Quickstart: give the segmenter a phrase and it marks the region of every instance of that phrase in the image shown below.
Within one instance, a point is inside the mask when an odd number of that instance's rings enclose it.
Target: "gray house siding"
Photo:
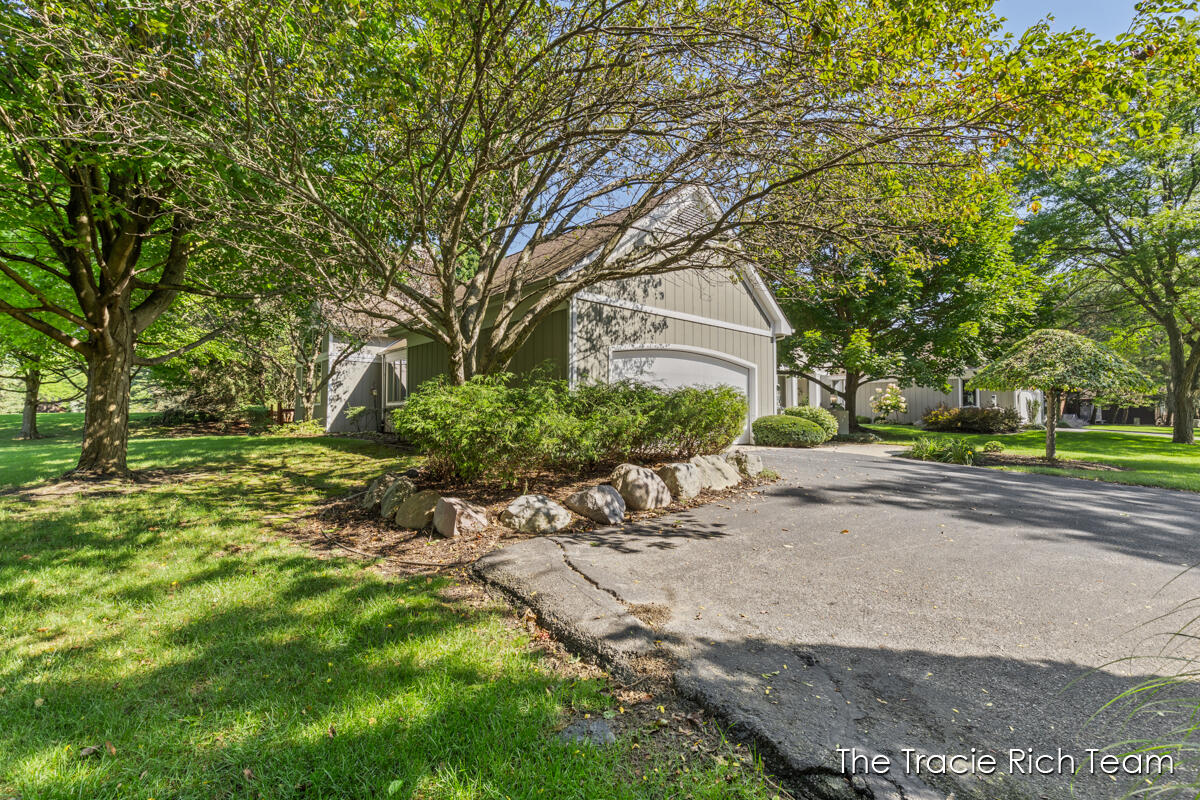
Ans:
[[[736,272],[722,268],[683,270],[676,272],[606,282],[587,289],[579,295],[586,300],[599,295],[614,300],[704,317],[769,332],[770,322]]]
[[[612,350],[630,346],[666,345],[723,354],[753,364],[756,409],[751,409],[754,417],[775,413],[775,345],[773,337],[694,321],[657,315],[646,311],[637,311],[577,298],[575,302],[576,324],[573,343],[575,380],[584,382],[609,380]]]
[[[535,328],[529,339],[517,352],[509,366],[510,371],[518,373],[528,372],[548,362],[551,369],[549,376],[564,379],[568,377],[569,318],[567,307],[552,313]],[[448,371],[448,358],[446,346],[440,342],[432,341],[408,347],[408,388],[410,392],[416,389],[424,382]]]
[[[326,430],[336,432],[377,430],[380,426],[382,397],[379,355],[391,342],[386,339],[377,339],[343,358],[321,391],[313,416],[322,422]],[[327,370],[330,362],[338,359],[348,345],[335,336],[323,349],[326,355],[321,370]],[[362,408],[362,412],[351,417],[349,411]]]

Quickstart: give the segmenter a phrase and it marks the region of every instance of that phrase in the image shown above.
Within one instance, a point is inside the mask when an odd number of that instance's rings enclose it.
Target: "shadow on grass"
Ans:
[[[1,600],[16,630],[6,634],[9,656],[0,658],[0,767],[0,787],[26,797],[221,797],[612,796],[614,755],[597,760],[575,758],[576,747],[548,737],[563,706],[596,704],[598,684],[571,686],[536,669],[532,657],[513,645],[496,612],[467,607],[437,595],[444,583],[418,580],[386,582],[351,563],[319,561],[272,544],[249,543],[237,520],[208,525],[194,535],[171,527],[178,509],[191,516],[200,512],[182,492],[155,492],[155,504],[168,510],[157,526],[149,506],[106,527],[93,524],[110,500],[85,501],[84,507],[43,513],[34,526],[5,525],[7,545],[0,554]],[[116,754],[80,759],[79,748],[111,741]],[[243,542],[237,553],[213,552],[226,538]]]

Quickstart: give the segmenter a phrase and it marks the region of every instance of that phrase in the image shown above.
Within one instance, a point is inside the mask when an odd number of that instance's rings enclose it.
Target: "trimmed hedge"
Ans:
[[[922,427],[929,431],[948,432],[991,433],[1012,433],[1020,430],[1022,422],[1019,412],[1013,408],[986,408],[968,407],[948,408],[940,406],[926,412],[922,419]]]
[[[760,417],[751,424],[756,444],[764,446],[791,447],[810,447],[819,445],[828,440],[825,430],[812,421],[795,416],[786,414]]]
[[[838,435],[838,424],[836,418],[826,409],[815,406],[799,406],[785,409],[783,414],[805,419],[818,425],[826,434],[826,441]]]
[[[441,477],[460,480],[497,479],[512,483],[518,476],[548,469],[575,470],[618,461],[683,459],[700,454],[720,452],[731,444],[743,428],[747,407],[743,395],[730,387],[663,389],[630,382],[586,385],[570,391],[565,381],[502,373],[475,377],[458,386],[439,379],[422,384],[393,415],[395,431],[427,454],[426,467]]]

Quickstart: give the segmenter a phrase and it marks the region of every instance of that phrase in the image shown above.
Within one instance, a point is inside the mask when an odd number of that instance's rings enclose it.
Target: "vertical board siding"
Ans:
[[[535,328],[529,339],[518,351],[509,366],[510,371],[518,373],[528,372],[542,365],[549,367],[550,377],[566,379],[569,359],[569,316],[567,308],[563,308],[552,313]],[[431,378],[448,373],[448,351],[444,343],[433,341],[413,346],[408,349],[408,391],[412,391]]]
[[[583,382],[602,382],[608,380],[611,349],[617,347],[636,345],[678,345],[696,347],[723,353],[755,364],[758,409],[751,409],[751,417],[774,413],[776,377],[774,368],[775,346],[773,338],[684,320],[673,319],[581,300],[576,300],[575,363],[578,379]]]
[[[669,273],[604,282],[586,290],[586,293],[673,311],[697,315],[750,327],[769,329],[770,322],[758,305],[745,283],[734,271],[721,268],[683,270]]]

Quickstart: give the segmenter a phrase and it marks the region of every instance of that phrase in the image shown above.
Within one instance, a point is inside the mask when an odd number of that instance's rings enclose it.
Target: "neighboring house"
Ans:
[[[511,362],[510,370],[523,373],[542,366],[571,384],[628,379],[664,387],[699,385],[731,385],[746,395],[749,411],[741,441],[750,441],[750,423],[759,416],[776,413],[776,340],[792,331],[770,289],[752,267],[698,266],[662,274],[607,281],[578,293],[539,324]],[[378,406],[386,425],[388,409],[400,406],[406,393],[449,369],[445,345],[397,327],[391,329],[392,344],[360,355],[376,364]],[[609,240],[610,216],[536,248],[526,269],[529,280],[551,282],[588,262]],[[638,247],[651,247],[661,230],[677,231],[696,215],[716,213],[717,207],[708,191],[695,189],[676,194],[626,230],[614,256]],[[344,386],[345,403],[328,402],[327,429],[343,430],[340,409],[356,405],[370,394],[369,380],[350,370],[330,380],[330,398],[335,397],[333,385]]]
[[[960,407],[1011,407],[1017,410],[1024,422],[1031,423],[1044,423],[1044,397],[1040,391],[1020,390],[998,392],[967,389],[966,385],[976,370],[967,370],[963,374],[950,379],[948,392],[941,387],[911,386],[901,390],[909,408],[906,412],[889,416],[889,420],[906,424],[918,423],[926,412],[941,405],[949,408]],[[785,407],[803,404],[830,407],[831,394],[816,382],[790,376],[780,376],[779,391]],[[856,396],[856,406],[860,415],[873,416],[870,401],[877,391],[896,381],[884,379],[867,383],[859,387]],[[843,376],[823,373],[817,376],[823,382],[841,389]],[[1036,413],[1031,415],[1031,403],[1037,403]]]

